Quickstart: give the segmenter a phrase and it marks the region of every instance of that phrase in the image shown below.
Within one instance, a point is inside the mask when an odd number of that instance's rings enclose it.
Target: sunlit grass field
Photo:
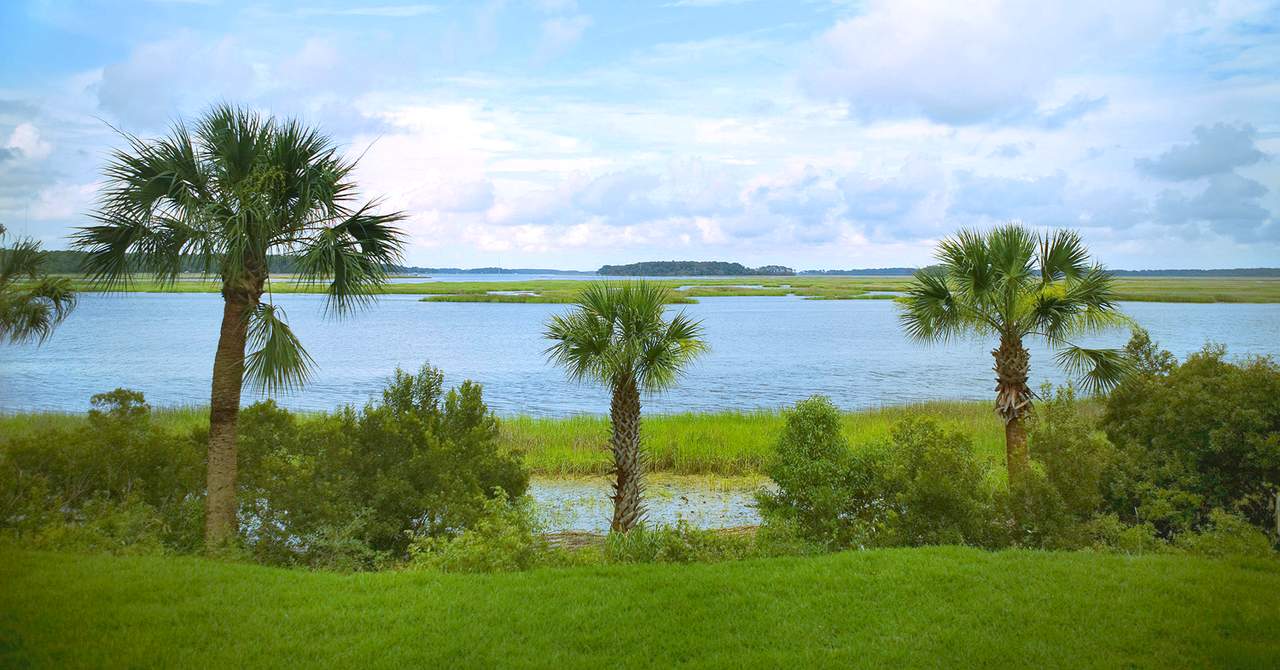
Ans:
[[[760,473],[783,426],[783,414],[777,410],[696,414],[650,415],[642,420],[642,438],[651,471],[683,475],[751,475]],[[532,473],[540,476],[601,475],[610,470],[608,417],[593,414],[562,418],[500,417],[500,440],[506,448],[521,452]],[[911,415],[932,417],[971,436],[979,452],[995,460],[1003,457],[1003,427],[988,402],[934,402],[846,413],[843,417],[844,434],[853,446],[887,437],[894,422]],[[68,429],[86,420],[83,414],[34,413],[0,415],[0,435],[14,435],[40,427],[60,426]],[[152,420],[178,430],[188,430],[207,422],[207,412],[200,408],[157,409]]]
[[[888,293],[905,290],[909,277],[895,276],[877,277],[769,276],[657,280],[678,291],[674,302],[685,303],[709,296],[777,296],[794,295],[812,299],[892,299]],[[1122,277],[1117,279],[1118,298],[1125,301],[1210,303],[1217,302],[1280,303],[1280,278],[1242,278],[1226,277],[1194,278],[1178,277],[1152,278]],[[484,282],[457,282],[425,281],[388,284],[383,289],[388,294],[424,295],[427,301],[517,303],[571,303],[584,284],[577,280],[515,280]],[[193,276],[168,284],[160,284],[147,277],[138,276],[125,288],[130,291],[149,292],[218,292],[218,282]],[[324,293],[324,285],[299,285],[288,277],[275,277],[270,287],[277,293]],[[95,290],[94,286],[77,277],[75,284],[79,290]]]
[[[0,549],[0,667],[231,667],[258,668],[341,667],[549,667],[794,667],[1273,668],[1280,665],[1280,563],[1266,559],[1219,561],[1183,556],[1142,556],[932,547],[694,565],[658,564],[576,568],[487,575],[459,575],[389,571],[343,575],[218,562],[201,558],[80,556]]]

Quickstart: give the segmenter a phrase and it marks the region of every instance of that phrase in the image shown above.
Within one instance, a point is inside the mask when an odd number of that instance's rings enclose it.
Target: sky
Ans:
[[[1126,269],[1280,266],[1280,4],[1264,2],[911,0],[753,2],[746,0],[404,2],[159,0],[5,1],[0,6],[0,224],[58,249],[93,210],[105,155],[123,143],[116,129],[150,138],[224,100],[315,124],[360,163],[356,175],[362,193],[406,214],[407,262],[430,267],[498,266],[579,269],[646,260],[721,260],[809,269],[915,266],[930,263],[936,242],[961,227],[986,227],[1012,219],[1040,229],[1079,229],[1100,263]]]

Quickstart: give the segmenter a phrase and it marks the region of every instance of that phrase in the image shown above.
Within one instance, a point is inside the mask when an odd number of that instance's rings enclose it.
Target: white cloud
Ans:
[[[860,15],[841,21],[817,40],[821,59],[805,74],[807,89],[820,96],[848,100],[859,114],[871,116],[920,115],[939,122],[961,124],[998,120],[1033,118],[1040,98],[1054,82],[1092,60],[1115,57],[1148,44],[1172,18],[1172,12],[1155,2],[1022,2],[999,0],[979,0],[963,3],[938,3],[925,0],[871,0]],[[1079,103],[1047,118],[1056,124],[1081,111]]]
[[[4,148],[16,151],[24,158],[39,160],[46,158],[52,153],[53,147],[50,143],[41,139],[39,129],[31,123],[21,123],[14,128],[5,143]]]
[[[1154,177],[1170,180],[1183,180],[1194,179],[1227,172],[1236,168],[1254,164],[1268,157],[1256,147],[1257,130],[1249,124],[1233,125],[1219,123],[1212,126],[1198,126],[1193,132],[1196,141],[1188,144],[1178,144],[1156,157],[1138,159],[1135,164],[1139,171]]]

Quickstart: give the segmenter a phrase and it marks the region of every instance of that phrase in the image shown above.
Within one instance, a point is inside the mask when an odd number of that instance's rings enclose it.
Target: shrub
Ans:
[[[530,500],[526,498],[510,500],[500,488],[493,497],[484,501],[482,514],[469,528],[454,536],[430,535],[414,535],[409,545],[410,566],[422,569],[433,569],[448,572],[505,572],[526,570],[535,567],[557,563],[557,550],[552,549],[544,538]]]
[[[0,442],[0,528],[19,538],[35,534],[68,536],[74,525],[98,523],[100,527],[84,531],[126,538],[107,529],[125,517],[137,518],[145,510],[152,534],[170,548],[185,550],[197,547],[201,542],[200,508],[204,478],[203,449],[190,435],[158,428],[151,423],[151,409],[140,392],[119,389],[93,396],[87,422],[74,428],[47,428],[23,433]]]
[[[1141,372],[1120,385],[1108,399],[1102,423],[1117,452],[1114,466],[1108,469],[1104,487],[1108,507],[1122,519],[1131,523],[1151,522],[1166,537],[1202,526],[1214,508],[1237,510],[1254,525],[1265,528],[1274,523],[1274,500],[1280,489],[1280,365],[1270,358],[1249,358],[1236,362],[1229,361],[1223,347],[1208,346],[1179,365],[1165,353],[1152,353],[1155,347],[1139,332],[1129,346],[1149,362],[1138,365]]]
[[[787,526],[806,541],[833,548],[875,544],[883,532],[888,511],[886,482],[890,465],[885,450],[871,449],[852,454],[842,433],[839,412],[827,397],[815,396],[799,403],[785,414],[784,428],[765,472],[776,483],[776,490],[762,492],[758,497],[759,510],[767,524]]]
[[[1103,514],[1081,525],[1081,530],[1088,539],[1091,547],[1101,550],[1127,554],[1165,553],[1171,551],[1170,545],[1158,535],[1154,526],[1149,523],[1132,525],[1124,524],[1116,514]]]
[[[986,483],[988,467],[978,459],[971,440],[962,432],[943,430],[934,420],[910,417],[892,427],[891,456],[894,464],[885,495],[894,501],[894,512],[888,517],[896,543],[914,546],[933,544],[962,544],[985,545],[991,542],[993,527],[993,503],[991,490]]]
[[[268,401],[251,406],[241,413],[240,443],[245,472],[241,479],[242,514],[253,522],[245,525],[244,542],[260,560],[271,563],[322,563],[332,560],[344,565],[358,555],[368,559],[367,568],[387,556],[405,558],[411,537],[442,537],[456,535],[484,517],[486,500],[499,491],[512,499],[524,495],[529,478],[517,456],[499,450],[496,420],[483,401],[481,387],[468,381],[444,394],[441,372],[425,365],[416,376],[397,370],[378,403],[370,403],[358,411],[349,407],[330,415],[301,419]],[[300,538],[342,538],[340,554],[330,558],[319,557],[317,547],[298,542]],[[365,545],[367,552],[354,546],[357,541]]]
[[[993,502],[986,466],[977,456],[971,441],[961,432],[944,430],[935,421],[912,417],[895,424],[888,442],[874,442],[851,450],[841,435],[838,412],[828,399],[816,397],[800,402],[788,415],[774,458],[767,469],[777,488],[759,495],[760,512],[771,534],[831,548],[947,543],[988,544],[993,536]]]
[[[122,501],[113,501],[103,497],[89,499],[81,508],[64,517],[56,519],[36,529],[24,541],[24,545],[35,549],[84,553],[109,553],[121,555],[164,554],[165,521],[154,508],[132,497]]]
[[[1220,509],[1214,509],[1209,513],[1208,521],[1202,529],[1197,532],[1184,533],[1176,538],[1174,545],[1191,553],[1213,557],[1243,556],[1258,557],[1271,557],[1274,553],[1272,542],[1264,533],[1252,525],[1241,515],[1230,513]]]
[[[674,526],[664,526],[650,527],[642,525],[624,533],[610,533],[606,538],[603,549],[603,560],[608,563],[676,563],[711,562],[742,559],[752,555],[754,550],[752,537],[731,535],[715,531],[695,528],[682,519]]]
[[[499,449],[496,419],[483,402],[481,386],[468,382],[444,393],[441,372],[425,365],[416,376],[397,371],[378,402],[329,414],[295,415],[266,400],[248,407],[239,416],[241,549],[261,563],[353,570],[374,568],[405,558],[410,536],[453,536],[468,528],[485,514],[485,503],[496,490],[509,497],[523,496],[529,479],[518,456]],[[119,551],[131,543],[148,552],[158,544],[172,551],[193,551],[201,547],[205,429],[164,431],[151,422],[151,410],[140,393],[121,389],[94,397],[87,421],[73,428],[37,428],[0,441],[0,532],[22,543]]]

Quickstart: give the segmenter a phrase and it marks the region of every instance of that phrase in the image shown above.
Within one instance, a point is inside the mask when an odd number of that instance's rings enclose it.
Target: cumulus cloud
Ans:
[[[1039,119],[1036,114],[1039,98],[1056,82],[1086,61],[1144,45],[1167,23],[1169,12],[1156,2],[1018,2],[1011,0],[981,0],[963,3],[937,3],[924,0],[870,0],[861,14],[839,22],[818,39],[819,60],[803,77],[809,91],[819,96],[847,100],[859,114],[874,116],[920,115],[942,123],[963,124],[1005,120],[1038,120],[1050,126],[1062,124],[1104,104],[1102,98],[1083,96]]]
[[[10,158],[20,157],[38,160],[48,157],[53,150],[53,146],[41,138],[39,129],[31,123],[21,123],[12,130],[4,146],[8,153]]]
[[[1179,192],[1170,190],[1163,193],[1157,201],[1157,211],[1162,222],[1174,225],[1192,223],[1205,223],[1216,233],[1242,241],[1257,239],[1271,216],[1269,211],[1259,204],[1259,200],[1269,192],[1260,182],[1232,173],[1209,176],[1206,188],[1194,196],[1188,197]]]
[[[1192,143],[1176,145],[1154,158],[1142,158],[1135,161],[1135,167],[1144,174],[1161,179],[1176,181],[1195,179],[1224,173],[1240,167],[1256,164],[1268,156],[1256,147],[1257,131],[1252,125],[1218,123],[1212,126],[1197,126],[1193,132],[1195,139]]]
[[[956,171],[948,214],[962,221],[981,223],[1016,220],[1039,226],[1109,228],[1115,230],[1127,229],[1150,219],[1149,208],[1141,197],[1125,189],[1111,187],[1093,188],[1071,180],[1064,172],[1023,178],[978,175],[968,171]]]

